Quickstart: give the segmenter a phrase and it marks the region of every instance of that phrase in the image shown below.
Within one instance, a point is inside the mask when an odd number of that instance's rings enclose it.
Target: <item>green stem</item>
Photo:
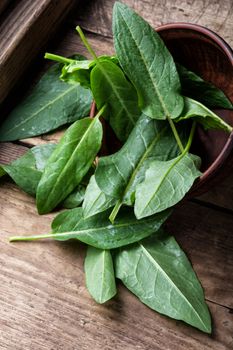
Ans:
[[[49,234],[38,235],[28,236],[13,236],[9,238],[9,242],[22,241],[32,241],[41,239],[50,238],[55,238],[59,236],[64,236],[64,233],[56,234],[49,233]]]
[[[189,150],[191,146],[193,139],[196,127],[196,122],[194,121],[192,125],[188,141],[184,150],[183,153],[187,153]]]
[[[109,217],[109,221],[110,220],[113,225],[115,220],[115,219],[122,205],[123,204],[121,200],[119,199],[116,203]]]
[[[75,61],[72,59],[71,59],[61,56],[49,53],[45,53],[44,58],[52,60],[58,62],[66,64],[69,64],[73,62]]]
[[[107,104],[103,104],[105,105],[101,107],[101,108],[98,112],[94,117],[95,118],[97,118],[98,119],[104,112],[106,108]]]
[[[97,57],[95,53],[85,36],[81,28],[79,27],[81,26],[77,26],[76,29],[79,34],[82,41],[89,52],[93,57],[96,61]]]
[[[180,149],[181,153],[183,153],[184,149],[184,148],[181,141],[176,128],[174,123],[170,117],[171,116],[167,116],[167,119],[169,123],[175,138]]]

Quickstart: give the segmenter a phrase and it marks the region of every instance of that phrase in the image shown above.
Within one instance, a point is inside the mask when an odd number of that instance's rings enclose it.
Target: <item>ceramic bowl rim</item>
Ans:
[[[203,26],[197,24],[184,22],[173,22],[171,23],[163,24],[157,27],[156,30],[158,32],[163,32],[171,30],[183,29],[184,30],[196,32],[201,34],[212,40],[217,46],[221,48],[225,55],[228,59],[233,69],[233,51],[229,44],[221,37],[213,31]],[[223,148],[215,160],[203,173],[200,178],[195,185],[195,187],[198,187],[204,183],[217,172],[218,169],[220,169],[230,155],[233,150],[233,130],[227,140]]]

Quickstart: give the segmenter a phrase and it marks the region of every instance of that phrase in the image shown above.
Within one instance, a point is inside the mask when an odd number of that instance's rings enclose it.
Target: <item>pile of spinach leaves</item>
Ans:
[[[82,56],[67,58],[51,54],[44,56],[58,62],[44,75],[32,92],[9,116],[0,128],[0,141],[10,141],[42,134],[64,124],[73,122],[57,145],[48,144],[34,147],[23,156],[10,164],[0,166],[0,176],[9,175],[24,191],[36,197],[36,203],[39,214],[45,214],[58,207],[69,208],[56,216],[52,223],[50,233],[32,237],[12,237],[10,241],[31,240],[50,238],[61,241],[76,239],[88,245],[85,263],[86,285],[93,298],[99,303],[104,303],[117,293],[115,276],[144,303],[156,311],[187,323],[207,333],[211,333],[211,319],[204,297],[203,290],[186,256],[173,237],[164,232],[162,226],[171,213],[171,208],[183,198],[200,174],[201,159],[190,152],[197,122],[205,128],[216,128],[231,132],[232,128],[208,108],[232,108],[232,104],[223,92],[175,62],[158,34],[138,15],[124,4],[116,2],[113,11],[113,33],[116,56],[97,56],[87,41],[81,29],[76,27],[93,60],[88,60]],[[104,117],[123,146],[116,153],[96,158],[103,142],[103,127],[99,117]],[[96,104],[98,112],[94,118],[88,117],[92,99]]]

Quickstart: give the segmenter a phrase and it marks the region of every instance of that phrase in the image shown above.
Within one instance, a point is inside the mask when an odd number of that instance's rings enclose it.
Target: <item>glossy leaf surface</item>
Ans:
[[[68,64],[64,64],[60,78],[63,81],[73,84],[79,83],[83,86],[87,88],[90,88],[90,76],[91,70],[95,67],[96,63],[96,60],[73,60],[72,62]],[[99,62],[103,61],[110,61],[114,63],[118,63],[117,57],[113,56],[99,56],[98,59]]]
[[[184,95],[194,99],[202,103],[210,108],[220,108],[233,109],[233,106],[231,102],[224,93],[224,92],[209,82],[206,81],[196,74],[194,72],[190,71],[181,65],[180,64],[176,64],[180,79],[182,88],[182,92]]]
[[[86,174],[90,167],[96,155],[100,148],[102,139],[102,126],[98,118],[86,118],[76,122],[71,126],[67,130],[61,139],[55,150],[47,163],[37,189],[37,203],[38,213],[43,214],[49,212],[53,209],[72,192]]]
[[[207,305],[206,305],[202,288],[192,267],[186,256],[173,237],[162,235],[159,237],[156,235],[127,247],[121,248],[117,254],[115,260],[115,269],[116,277],[122,280],[126,287],[140,299],[144,303],[151,308],[170,317],[183,321],[207,333],[211,333],[211,320]]]
[[[225,131],[230,132],[232,131],[232,127],[226,123],[225,124],[224,120],[219,117],[213,112],[199,102],[187,97],[185,97],[185,104],[184,109],[181,114],[175,121],[179,121],[188,119],[192,118],[198,122],[201,123],[205,130],[206,129],[211,129],[209,128],[218,129],[222,129]]]
[[[82,208],[77,208],[68,210],[58,215],[54,220],[52,224],[52,231],[53,233],[52,238],[62,241],[73,239],[77,239],[89,245],[102,249],[111,249],[130,244],[147,237],[158,230],[171,213],[171,210],[166,211],[142,220],[137,220],[134,215],[132,210],[128,208],[123,208],[120,213],[114,224],[111,224],[108,218],[109,214],[109,211],[103,212],[85,219],[83,217]],[[43,234],[42,236],[37,236],[37,238],[43,238]]]
[[[63,201],[62,206],[65,208],[70,209],[78,207],[83,201],[86,189],[86,185],[82,184],[79,184],[75,190]]]
[[[175,139],[170,129],[169,124],[165,121],[156,121],[144,115],[142,115],[126,142],[119,151],[112,155],[100,158],[95,175],[96,181],[100,189],[106,194],[117,199],[121,199],[124,204],[131,205],[134,203],[135,191],[136,187],[144,178],[146,170],[152,160],[165,160],[173,158],[179,154],[179,150]]]
[[[86,285],[89,292],[96,302],[101,304],[104,303],[113,297],[117,292],[116,288],[115,277],[111,252],[107,250],[98,249],[94,247],[88,246],[87,253],[85,260],[85,265],[84,265],[86,281]]]
[[[201,161],[199,157],[191,154],[185,153],[173,159],[165,162],[157,161],[151,162],[146,172],[145,179],[142,183],[137,186],[135,204],[135,214],[137,218],[142,218],[164,210],[178,203],[185,195],[191,187],[196,178],[202,174],[198,169],[200,166]]]
[[[178,74],[176,70],[176,66],[171,55],[165,46],[162,40],[149,24],[126,5],[118,2],[114,4],[113,17],[113,24],[114,44],[117,56],[124,71],[137,90],[139,99],[139,105],[143,112],[151,118],[160,119],[166,119],[166,117],[175,118],[179,116],[183,108],[183,99],[180,93],[181,88]]]
[[[125,141],[133,128],[141,113],[138,107],[138,99],[136,90],[126,78],[123,72],[117,65],[110,61],[98,61],[91,73],[91,89],[98,108],[99,110],[103,105],[107,104],[107,109],[104,115],[108,118],[111,126],[120,141]]]
[[[44,168],[46,163],[53,152],[57,146],[54,144],[47,144],[45,145],[36,146],[29,150],[22,156],[8,165],[2,165],[2,169],[7,173],[20,188],[27,193],[35,197],[37,187],[39,182],[42,175],[42,172]]]
[[[31,94],[27,97],[17,106],[15,108],[5,120],[0,127],[0,141],[11,141],[38,135],[48,132],[55,129],[64,124],[69,123],[87,116],[89,115],[90,107],[92,99],[92,95],[90,91],[82,87],[78,84],[72,85],[63,82],[59,80],[60,70],[60,65],[55,63],[44,75],[32,90]]]
[[[86,190],[83,203],[83,216],[85,217],[89,217],[94,215],[100,212],[102,212],[114,206],[116,202],[116,199],[106,195],[105,193],[101,191],[96,182],[95,177],[96,176],[92,176]]]

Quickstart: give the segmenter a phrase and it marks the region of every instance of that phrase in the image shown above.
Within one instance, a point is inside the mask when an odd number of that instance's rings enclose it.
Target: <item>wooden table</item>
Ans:
[[[40,217],[36,212],[34,199],[25,194],[9,181],[1,181],[0,188],[0,269],[0,349],[15,350],[96,350],[100,349],[143,350],[202,350],[209,349],[214,350],[233,349],[233,173],[227,180],[198,199],[185,202],[180,209],[176,210],[169,223],[169,230],[177,239],[191,260],[205,290],[205,296],[213,317],[213,334],[208,336],[182,323],[164,317],[149,309],[119,283],[117,297],[104,305],[98,305],[91,298],[86,290],[83,269],[84,245],[78,243],[45,241],[9,244],[8,237],[14,234],[38,234],[48,232],[53,214]],[[134,8],[155,27],[163,23],[175,21],[187,21],[202,24],[217,32],[232,46],[233,13],[232,0],[198,0],[194,1],[186,0],[126,0],[125,2]],[[45,49],[60,54],[68,55],[74,52],[87,53],[74,31],[75,25],[79,24],[84,28],[91,43],[98,54],[111,54],[113,50],[111,31],[112,0],[87,1],[83,0],[76,11],[71,14],[54,40]],[[16,144],[7,143],[0,146],[0,162],[6,162],[25,152],[26,148],[40,143],[56,141],[61,133],[24,140]],[[34,80],[38,77],[37,73],[30,73]],[[13,94],[9,100],[13,105],[15,100]]]

